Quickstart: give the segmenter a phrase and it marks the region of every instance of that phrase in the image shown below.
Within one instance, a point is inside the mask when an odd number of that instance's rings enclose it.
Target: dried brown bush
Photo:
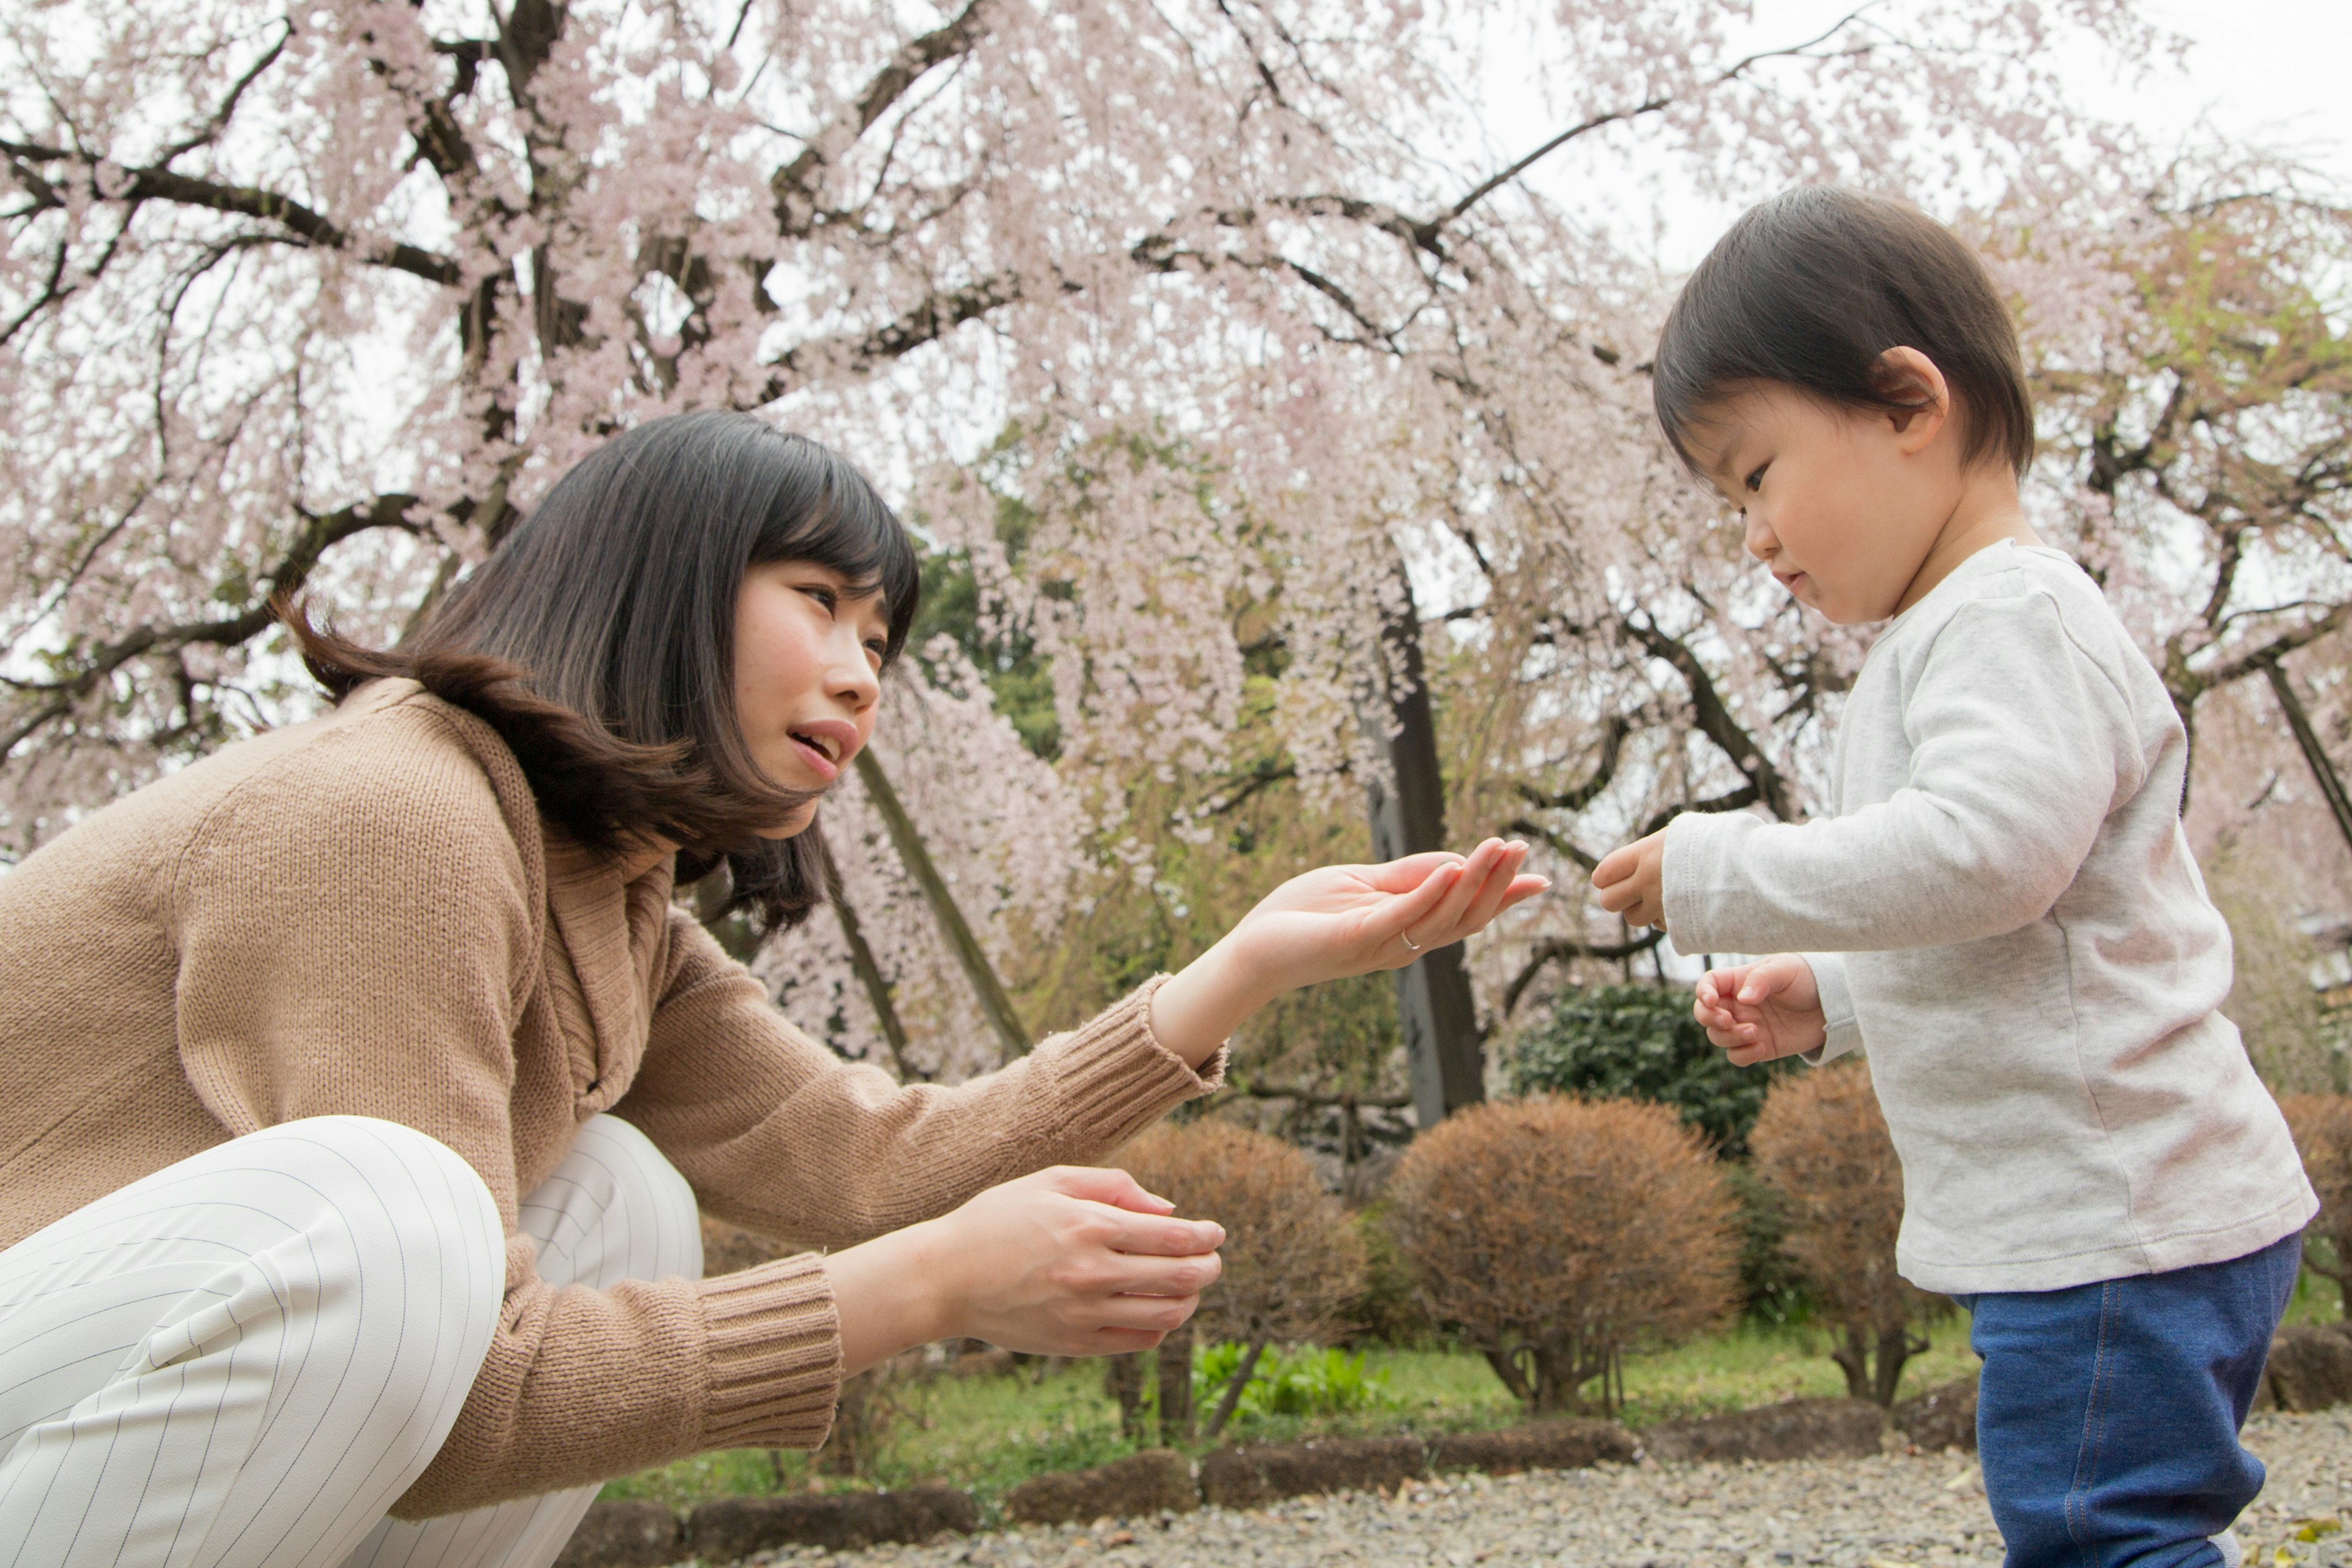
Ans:
[[[1176,1203],[1180,1214],[1215,1220],[1226,1229],[1223,1277],[1202,1295],[1197,1331],[1248,1345],[1242,1365],[1209,1427],[1212,1436],[1219,1431],[1267,1344],[1327,1340],[1365,1285],[1363,1242],[1339,1203],[1326,1192],[1303,1152],[1277,1139],[1217,1120],[1157,1126],[1124,1148],[1115,1161],[1148,1189]],[[1160,1352],[1165,1374],[1160,1378],[1163,1442],[1189,1435],[1189,1413],[1175,1407],[1190,1396],[1190,1336],[1171,1336]]]
[[[1681,1342],[1718,1322],[1732,1302],[1736,1276],[1735,1204],[1702,1139],[1663,1105],[1547,1097],[1470,1108],[1421,1136],[1402,1159],[1388,1190],[1396,1240],[1415,1268],[1416,1292],[1433,1319],[1486,1354],[1499,1377],[1532,1412],[1588,1409],[1583,1385],[1601,1376],[1601,1409],[1612,1410],[1617,1400],[1607,1377],[1625,1352]]]
[[[1909,1286],[1896,1273],[1895,1243],[1904,1208],[1901,1169],[1864,1065],[1857,1059],[1781,1079],[1772,1088],[1750,1137],[1754,1170],[1778,1199],[1787,1225],[1781,1246],[1815,1292],[1833,1337],[1831,1356],[1845,1373],[1852,1397],[1892,1406],[1906,1361],[1930,1347],[1923,1326],[1949,1309],[1948,1300]]]
[[[2305,1266],[2337,1283],[2345,1319],[2352,1321],[2352,1096],[2335,1094],[2300,1094],[2281,1097],[2279,1103],[2292,1130],[2307,1174],[2320,1200],[2321,1209],[2305,1231]]]

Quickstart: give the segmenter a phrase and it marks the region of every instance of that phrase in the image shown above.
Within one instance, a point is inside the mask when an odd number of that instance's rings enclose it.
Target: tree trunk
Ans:
[[[1192,1368],[1194,1326],[1190,1321],[1165,1335],[1157,1352],[1159,1442],[1169,1447],[1190,1440],[1194,1434],[1192,1386]]]
[[[1268,1342],[1262,1337],[1250,1343],[1223,1393],[1205,1429],[1205,1436],[1213,1440],[1221,1436],[1252,1378]]]
[[[862,783],[881,816],[902,864],[919,885],[1003,1045],[1003,1059],[1009,1061],[1026,1053],[1033,1044],[1007,994],[871,747],[857,752],[855,763]]]
[[[1912,1337],[1906,1326],[1899,1325],[1883,1330],[1878,1334],[1871,1398],[1882,1407],[1891,1408],[1895,1403],[1904,1368],[1911,1357],[1930,1348],[1928,1340]]]
[[[2348,849],[2352,847],[2352,799],[2310,721],[2308,714],[2283,664],[2276,658],[2265,661],[2262,667],[2315,781],[2327,805]]]
[[[1537,1388],[1518,1363],[1517,1352],[1489,1350],[1483,1352],[1491,1368],[1508,1391],[1528,1409],[1531,1411],[1536,1407]]]
[[[1140,1443],[1145,1437],[1143,1415],[1144,1394],[1140,1352],[1131,1352],[1106,1358],[1104,1375],[1106,1394],[1114,1400],[1119,1409],[1121,1436],[1128,1440]]]
[[[1832,1349],[1830,1356],[1844,1373],[1848,1386],[1848,1397],[1859,1400],[1871,1399],[1871,1382],[1869,1373],[1868,1343],[1863,1325],[1850,1322],[1843,1328],[1843,1342]]]
[[[1417,609],[1401,562],[1397,571],[1402,605],[1381,631],[1385,655],[1381,703],[1365,714],[1367,730],[1384,748],[1389,769],[1367,789],[1374,858],[1385,860],[1447,847],[1443,776],[1423,654]],[[1430,952],[1395,973],[1418,1128],[1425,1131],[1454,1111],[1483,1100],[1483,1050],[1461,946],[1457,943]]]

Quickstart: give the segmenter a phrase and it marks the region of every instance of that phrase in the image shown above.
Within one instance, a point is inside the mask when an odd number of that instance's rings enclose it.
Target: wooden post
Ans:
[[[905,808],[870,746],[856,752],[856,764],[862,784],[881,816],[903,866],[919,887],[1001,1041],[1005,1061],[1024,1054],[1031,1048],[1032,1039]]]

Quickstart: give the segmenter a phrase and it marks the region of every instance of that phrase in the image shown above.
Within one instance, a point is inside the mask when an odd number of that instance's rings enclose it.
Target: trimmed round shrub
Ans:
[[[1162,1343],[1160,1405],[1163,1441],[1190,1433],[1190,1352],[1195,1335],[1240,1342],[1247,1349],[1209,1424],[1211,1436],[1229,1419],[1267,1345],[1328,1342],[1340,1328],[1349,1309],[1365,1288],[1366,1264],[1363,1238],[1339,1201],[1325,1190],[1303,1152],[1274,1137],[1213,1119],[1160,1124],[1127,1145],[1115,1161],[1149,1190],[1175,1203],[1181,1215],[1214,1220],[1226,1229],[1223,1275],[1204,1292],[1195,1321]]]
[[[1818,1316],[1833,1334],[1832,1356],[1846,1375],[1850,1396],[1892,1405],[1906,1361],[1930,1347],[1922,1326],[1949,1308],[1946,1299],[1916,1289],[1896,1273],[1895,1247],[1904,1207],[1901,1167],[1863,1061],[1851,1059],[1776,1082],[1754,1127],[1750,1140],[1755,1174],[1772,1192],[1784,1230],[1780,1245],[1812,1289]]]
[[[1414,1270],[1416,1293],[1433,1321],[1486,1356],[1500,1378],[1531,1412],[1613,1410],[1617,1398],[1609,1377],[1626,1353],[1681,1342],[1719,1323],[1732,1302],[1736,1273],[1735,1203],[1704,1139],[1663,1106],[1623,1100],[1597,1102],[1551,1096],[1469,1108],[1421,1136],[1401,1160],[1388,1189],[1393,1234]],[[1601,1379],[1597,1401],[1585,1390]]]

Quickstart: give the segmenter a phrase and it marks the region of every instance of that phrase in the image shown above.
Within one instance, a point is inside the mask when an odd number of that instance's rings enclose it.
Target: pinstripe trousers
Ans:
[[[596,1494],[593,1486],[415,1524],[384,1517],[446,1440],[489,1345],[504,1296],[504,1242],[496,1205],[477,1173],[446,1146],[413,1129],[367,1118],[326,1116],[243,1136],[126,1186],[0,1253],[0,1568],[546,1568]],[[701,1273],[699,1223],[688,1185],[640,1132],[614,1117],[590,1120],[555,1173],[520,1205],[520,1226],[537,1241],[540,1274],[555,1285]]]

